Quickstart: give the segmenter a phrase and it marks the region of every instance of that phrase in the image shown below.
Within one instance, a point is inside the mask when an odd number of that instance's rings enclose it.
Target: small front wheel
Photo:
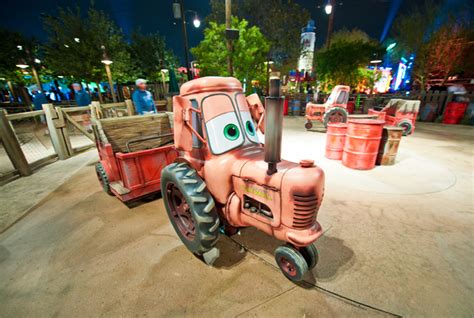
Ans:
[[[308,120],[308,121],[305,122],[305,128],[308,130],[312,128],[313,126],[312,122]]]
[[[296,282],[301,281],[308,270],[308,266],[306,260],[302,255],[297,249],[286,245],[278,247],[275,251],[275,259],[280,269],[285,276],[290,280]]]

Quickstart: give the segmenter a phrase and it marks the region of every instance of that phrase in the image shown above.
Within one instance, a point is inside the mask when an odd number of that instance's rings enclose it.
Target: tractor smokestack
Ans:
[[[283,100],[280,94],[280,78],[271,78],[269,85],[269,96],[265,98],[265,144],[264,148],[265,152],[265,160],[268,164],[267,174],[269,175],[274,174],[277,170],[277,163],[281,161],[281,146],[282,136],[283,114]]]

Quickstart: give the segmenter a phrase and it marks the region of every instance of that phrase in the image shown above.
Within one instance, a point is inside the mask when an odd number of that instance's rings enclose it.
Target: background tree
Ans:
[[[131,40],[131,46],[130,46],[132,57],[137,67],[139,75],[151,81],[162,81],[161,69],[166,68],[171,68],[175,65],[177,65],[177,59],[174,54],[170,50],[166,48],[166,44],[164,38],[158,33],[144,35],[137,31],[132,33]]]
[[[385,52],[378,42],[370,40],[369,36],[360,30],[355,29],[351,31],[343,30],[336,32],[332,37],[330,49],[322,49],[316,53],[316,67],[318,78],[322,83],[324,90],[331,90],[335,85],[342,84],[348,85],[354,88],[361,82],[371,83],[375,80],[373,73],[364,71],[372,58],[381,56]]]
[[[40,48],[39,43],[33,39],[25,38],[22,34],[5,29],[0,29],[0,37],[2,40],[2,47],[0,50],[0,78],[8,84],[8,88],[15,97],[14,82],[20,87],[21,97],[26,103],[29,103],[29,97],[25,95],[26,93],[24,87],[35,82],[28,69],[22,70],[16,66],[21,58],[29,65],[35,64],[34,57],[41,57],[39,54]],[[41,65],[36,65],[37,69],[41,69]],[[17,49],[19,45],[23,48],[21,50]],[[30,54],[25,53],[26,49]],[[45,75],[42,71],[40,75]]]
[[[413,70],[414,83],[424,90],[431,78],[440,79],[443,86],[449,77],[456,74],[473,73],[473,39],[472,22],[469,15],[470,9],[467,3],[457,6],[441,7],[432,0],[427,0],[423,5],[413,7],[410,12],[397,18],[393,28],[393,36],[397,44],[394,51],[393,58],[398,59],[402,56],[415,55]]]
[[[408,14],[397,17],[392,29],[393,37],[397,44],[390,57],[395,61],[399,61],[400,57],[412,54],[416,56],[412,71],[414,84],[425,88],[428,77],[427,59],[429,54],[429,49],[427,43],[440,7],[432,1],[428,0],[422,5],[414,6]]]
[[[257,26],[270,43],[270,54],[272,59],[283,66],[283,73],[288,69],[295,68],[300,52],[300,38],[301,30],[310,18],[310,12],[291,0],[268,0],[264,1],[246,0],[234,0],[232,10],[233,16],[247,20],[250,26]],[[225,0],[210,0],[211,9],[211,13],[206,19],[208,22],[213,21],[219,23],[224,23],[225,17]]]
[[[233,60],[234,76],[242,82],[246,81],[248,84],[252,80],[258,80],[264,84],[266,81],[266,69],[264,63],[266,61],[269,48],[268,42],[256,26],[249,27],[247,21],[232,17],[232,27],[239,30],[240,34],[239,39],[234,42]],[[226,47],[225,30],[225,24],[218,24],[214,22],[210,22],[208,27],[204,31],[204,38],[199,45],[191,50],[193,54],[198,60],[202,76],[214,75],[221,76],[229,76],[227,69],[227,58],[229,53]]]
[[[92,8],[87,11],[87,18],[83,19],[79,7],[75,9],[60,9],[58,17],[44,17],[44,23],[48,36],[48,43],[46,47],[46,59],[50,68],[56,75],[71,76],[76,80],[83,80],[95,82],[100,82],[106,79],[104,66],[101,62],[103,55],[103,46],[114,63],[111,66],[114,80],[120,82],[127,82],[135,78],[136,70],[131,60],[129,52],[121,30],[104,12]]]

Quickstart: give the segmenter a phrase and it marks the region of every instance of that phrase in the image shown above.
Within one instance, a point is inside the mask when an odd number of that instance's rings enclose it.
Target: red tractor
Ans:
[[[310,130],[313,126],[312,121],[321,121],[327,129],[327,123],[343,123],[347,122],[348,114],[347,108],[350,90],[350,86],[337,85],[332,91],[327,101],[323,104],[315,104],[311,102],[306,105],[306,112],[305,119],[306,117],[305,128]]]
[[[286,243],[275,250],[276,261],[285,276],[292,281],[299,281],[307,271],[316,265],[319,256],[313,244],[322,234],[322,229],[316,218],[323,198],[324,188],[324,174],[321,168],[315,166],[312,160],[303,160],[297,163],[280,159],[283,115],[283,101],[280,95],[279,79],[271,79],[270,96],[265,99],[265,109],[256,94],[245,97],[240,82],[234,78],[204,77],[183,84],[179,96],[174,96],[174,144],[179,153],[178,158],[161,171],[161,189],[168,216],[180,239],[191,252],[200,256],[213,249],[219,238],[220,230],[230,235],[243,227],[254,227]],[[265,145],[258,140],[257,129],[265,134]]]
[[[371,115],[377,115],[379,120],[384,120],[387,125],[400,127],[403,128],[403,136],[407,136],[413,133],[415,129],[415,125],[419,110],[420,105],[420,101],[418,100],[391,99],[385,107],[380,111],[369,109],[368,114]]]

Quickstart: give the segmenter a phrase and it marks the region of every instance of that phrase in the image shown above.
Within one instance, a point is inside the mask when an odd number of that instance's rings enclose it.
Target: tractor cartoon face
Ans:
[[[258,144],[259,142],[254,121],[251,116],[245,97],[242,92],[235,94],[233,99],[228,93],[217,93],[204,98],[201,103],[201,108],[202,116],[204,120],[207,139],[211,152],[215,155],[219,155],[244,145],[249,144]]]

